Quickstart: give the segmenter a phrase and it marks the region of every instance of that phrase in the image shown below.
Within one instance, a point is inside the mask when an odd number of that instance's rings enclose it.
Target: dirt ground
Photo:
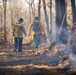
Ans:
[[[35,49],[31,46],[29,46],[23,45],[23,52],[13,52],[13,45],[10,45],[5,48],[3,49],[0,49],[0,75],[75,75],[76,73],[74,72],[72,72],[68,71],[67,73],[66,69],[58,67],[59,66],[53,66],[49,63],[47,63],[49,62],[45,60],[45,58],[48,52],[48,48],[41,48],[38,50]]]

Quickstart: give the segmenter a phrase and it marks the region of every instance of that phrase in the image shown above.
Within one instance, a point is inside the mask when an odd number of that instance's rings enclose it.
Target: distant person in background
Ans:
[[[23,25],[22,26],[23,19],[21,18],[19,18],[18,22],[15,24],[14,25],[13,31],[14,41],[14,48],[15,46],[14,52],[16,52],[17,51],[17,47],[18,48],[18,52],[22,52],[22,45],[23,37],[23,33],[24,33],[26,37],[26,32]]]
[[[40,43],[40,39],[42,34],[45,35],[45,31],[44,26],[40,23],[39,18],[40,17],[36,16],[34,22],[29,25],[28,30],[28,36],[30,33],[32,28],[32,33],[34,44],[34,48],[38,49]]]

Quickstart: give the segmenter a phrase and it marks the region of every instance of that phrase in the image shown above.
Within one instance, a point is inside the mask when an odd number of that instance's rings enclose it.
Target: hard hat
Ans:
[[[35,20],[39,20],[39,17],[37,16],[36,15]]]
[[[23,22],[23,18],[19,18],[18,22],[19,21],[21,24]]]

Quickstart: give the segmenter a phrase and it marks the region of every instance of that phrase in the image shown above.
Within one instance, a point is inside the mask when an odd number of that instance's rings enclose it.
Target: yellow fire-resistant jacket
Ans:
[[[45,30],[43,25],[39,22],[39,25],[43,33],[45,34]],[[33,26],[33,22],[29,25],[28,30],[28,34],[30,34],[32,26]],[[36,34],[37,32],[32,31],[32,36]],[[36,21],[37,21],[37,20],[36,19]]]
[[[13,28],[13,36],[16,37],[22,38],[23,36],[23,32],[26,36],[26,32],[23,25],[20,23],[16,23]]]

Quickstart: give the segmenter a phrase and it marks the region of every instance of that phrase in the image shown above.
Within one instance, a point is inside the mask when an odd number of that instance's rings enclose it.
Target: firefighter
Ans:
[[[24,18],[19,18],[18,22],[15,24],[14,25],[13,30],[14,42],[14,49],[15,47],[14,52],[17,51],[18,48],[18,52],[22,52],[22,45],[23,37],[23,33],[24,33],[26,37],[26,32],[24,26],[22,25],[23,19]]]
[[[34,48],[38,49],[40,42],[41,35],[45,35],[45,31],[43,25],[41,24],[38,16],[36,16],[33,23],[30,24],[28,28],[28,36],[30,33],[32,28],[32,33],[34,44]]]

